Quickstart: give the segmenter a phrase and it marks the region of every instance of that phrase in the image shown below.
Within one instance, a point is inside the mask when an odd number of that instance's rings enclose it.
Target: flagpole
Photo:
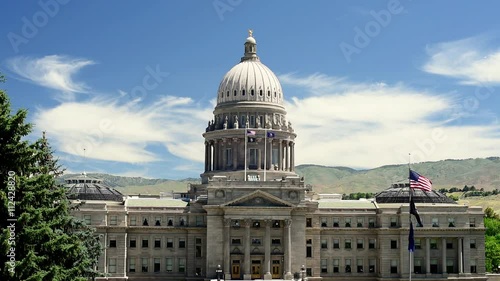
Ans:
[[[247,128],[244,128],[244,140],[245,138],[244,152],[245,156],[244,157],[244,181],[247,181],[247,138],[248,140],[247,132]]]
[[[413,251],[410,251],[409,249],[409,281],[413,280],[412,279],[412,259]],[[409,183],[409,208],[411,209],[412,192],[411,185],[410,176],[408,177]],[[411,153],[409,153],[409,159],[408,163],[409,175],[411,171]],[[411,224],[411,211],[409,211],[409,222],[410,228],[412,227]],[[408,243],[411,243],[411,241],[408,241]]]
[[[266,177],[267,163],[267,130],[265,127],[264,131],[265,135],[264,143],[265,141],[264,156],[264,181],[266,181]]]

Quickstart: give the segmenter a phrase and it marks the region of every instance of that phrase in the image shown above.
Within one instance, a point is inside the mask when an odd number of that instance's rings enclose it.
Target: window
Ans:
[[[173,238],[167,238],[166,243],[166,247],[169,248],[173,248]]]
[[[274,238],[272,239],[271,240],[271,244],[274,245],[281,245],[281,239],[279,238]]]
[[[117,239],[112,238],[114,239],[110,239],[109,243],[109,247],[112,248],[116,248],[117,245],[116,240]]]
[[[469,227],[476,227],[475,218],[469,218]]]
[[[129,243],[129,247],[132,248],[136,248],[136,238],[130,238]]]
[[[166,258],[166,271],[168,272],[172,272],[173,268],[173,259],[171,258]]]
[[[453,218],[448,218],[448,227],[455,227],[455,219]]]
[[[327,259],[321,259],[320,265],[321,267],[321,273],[326,273],[328,272],[327,267]]]
[[[376,240],[374,239],[369,239],[369,247],[367,248],[371,249],[375,249],[376,247]]]
[[[397,217],[391,217],[390,220],[390,227],[396,227],[398,226]]]
[[[399,241],[395,240],[392,240],[390,241],[391,249],[396,249],[398,248],[398,244],[397,242]]]
[[[339,259],[333,259],[333,272],[335,273],[339,273]]]
[[[421,239],[416,239],[414,240],[415,248],[416,249],[422,249],[421,244]]]
[[[306,268],[306,276],[309,276],[307,277],[312,276],[312,268]]]
[[[335,249],[339,249],[340,247],[339,243],[339,239],[333,239],[333,248]]]
[[[416,274],[420,274],[424,273],[422,271],[422,260],[420,259],[414,259],[414,273]]]
[[[374,259],[369,259],[369,271],[370,273],[374,273],[375,272],[375,268],[376,260]]]
[[[135,265],[135,258],[129,258],[129,272],[136,272]]]
[[[196,216],[196,226],[203,226],[204,224],[203,216]]]
[[[155,217],[155,226],[161,226],[161,217]]]
[[[454,261],[450,259],[449,258],[446,262],[446,267],[447,273],[453,273],[454,271]]]
[[[432,227],[439,227],[439,222],[438,218],[432,218]]]
[[[148,222],[147,217],[146,219],[144,216],[142,225],[144,226],[148,226]]]
[[[252,88],[251,93],[251,95],[254,96],[254,90]]]
[[[328,226],[327,221],[328,219],[324,217],[322,217],[321,220],[321,227],[326,227]]]
[[[202,256],[202,239],[200,238],[195,238],[195,257],[197,258],[201,258]]]
[[[351,259],[345,259],[345,271],[346,273],[350,273],[351,271]]]
[[[91,215],[85,215],[83,216],[84,220],[84,223],[87,225],[91,225]]]
[[[364,247],[364,240],[362,239],[357,239],[357,249],[363,249]]]
[[[357,272],[359,273],[363,273],[363,259],[357,259]]]
[[[351,219],[350,218],[346,218],[345,221],[345,227],[351,227]]]
[[[339,227],[340,222],[339,224],[339,218],[333,218],[333,227]]]
[[[306,218],[306,227],[312,227],[312,219],[310,218]]]
[[[327,239],[321,239],[321,249],[327,249],[328,247]]]
[[[149,240],[147,239],[143,239],[142,242],[142,246],[143,248],[147,248],[148,246],[148,244]]]
[[[148,272],[148,258],[142,258],[141,269],[142,267],[142,272]]]
[[[351,249],[351,239],[345,239],[345,249]]]
[[[470,239],[470,247],[471,249],[475,249],[476,247],[476,239]]]
[[[477,273],[477,271],[476,260],[472,260],[474,259],[470,260],[470,273]]]
[[[185,258],[179,258],[178,261],[178,272],[182,273],[185,272],[185,265],[186,261]]]
[[[241,239],[239,238],[232,238],[231,243],[233,245],[241,245]]]
[[[394,274],[398,273],[398,265],[397,260],[391,260],[390,263],[390,273]]]
[[[437,259],[431,259],[430,262],[430,270],[432,274],[437,274],[438,272],[438,263]]]
[[[114,216],[110,216],[110,225],[117,225],[117,217],[115,214]]]
[[[181,226],[185,226],[186,224],[185,220],[182,216],[179,220],[179,225]]]
[[[136,223],[137,219],[135,216],[131,216],[133,217],[130,217],[130,226],[136,226],[137,222]]]
[[[430,249],[438,249],[437,240],[435,239],[431,239],[430,242]]]
[[[242,96],[245,96],[245,90],[242,90]]]
[[[237,96],[237,92],[238,91],[234,90],[234,96]]]
[[[259,238],[252,238],[251,242],[253,246],[254,245],[261,245],[262,243],[261,244],[261,239]]]
[[[160,262],[160,258],[154,258],[154,272],[160,272],[160,266],[161,266]]]
[[[312,245],[312,239],[308,239],[307,238],[306,243],[308,246],[306,248],[306,257],[312,257],[312,246],[309,245]]]
[[[167,226],[173,226],[173,218],[168,218],[167,221]]]
[[[451,241],[447,241],[446,244],[446,249],[453,249],[453,242]]]
[[[226,166],[229,167],[233,165],[232,153],[232,149],[230,148],[226,148],[225,152]]]
[[[111,258],[109,259],[108,268],[108,272],[111,273],[116,273],[116,258]]]
[[[154,244],[154,248],[161,248],[161,238],[155,238]]]
[[[275,228],[280,228],[281,225],[279,220],[274,220],[272,224],[272,227]]]
[[[364,220],[362,219],[364,218],[357,218],[357,227],[363,227]]]
[[[186,246],[185,239],[183,238],[179,238],[179,245],[178,243],[179,248],[185,248]]]
[[[369,218],[368,224],[369,222],[369,228],[374,228],[375,226],[375,219],[373,218]]]

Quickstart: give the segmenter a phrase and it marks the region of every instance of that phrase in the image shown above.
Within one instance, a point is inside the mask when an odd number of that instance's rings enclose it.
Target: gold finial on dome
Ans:
[[[253,30],[252,29],[248,29],[248,31],[249,37],[253,37]]]

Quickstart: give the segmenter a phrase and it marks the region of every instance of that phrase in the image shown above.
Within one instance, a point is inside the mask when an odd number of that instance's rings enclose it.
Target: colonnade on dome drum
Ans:
[[[253,138],[253,141],[247,141],[245,150],[245,141],[244,137],[224,138],[205,140],[205,172],[218,171],[229,171],[244,170],[246,161],[246,170],[255,170],[284,171],[293,172],[295,164],[295,151],[294,153],[295,144],[293,140],[287,139],[266,138],[257,136]],[[245,162],[245,153],[247,153]]]

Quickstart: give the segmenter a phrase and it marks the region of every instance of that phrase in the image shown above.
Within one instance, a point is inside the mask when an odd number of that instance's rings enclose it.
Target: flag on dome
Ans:
[[[413,188],[424,190],[422,191],[430,192],[432,189],[432,182],[427,178],[410,169],[409,172],[410,188],[415,189]]]

